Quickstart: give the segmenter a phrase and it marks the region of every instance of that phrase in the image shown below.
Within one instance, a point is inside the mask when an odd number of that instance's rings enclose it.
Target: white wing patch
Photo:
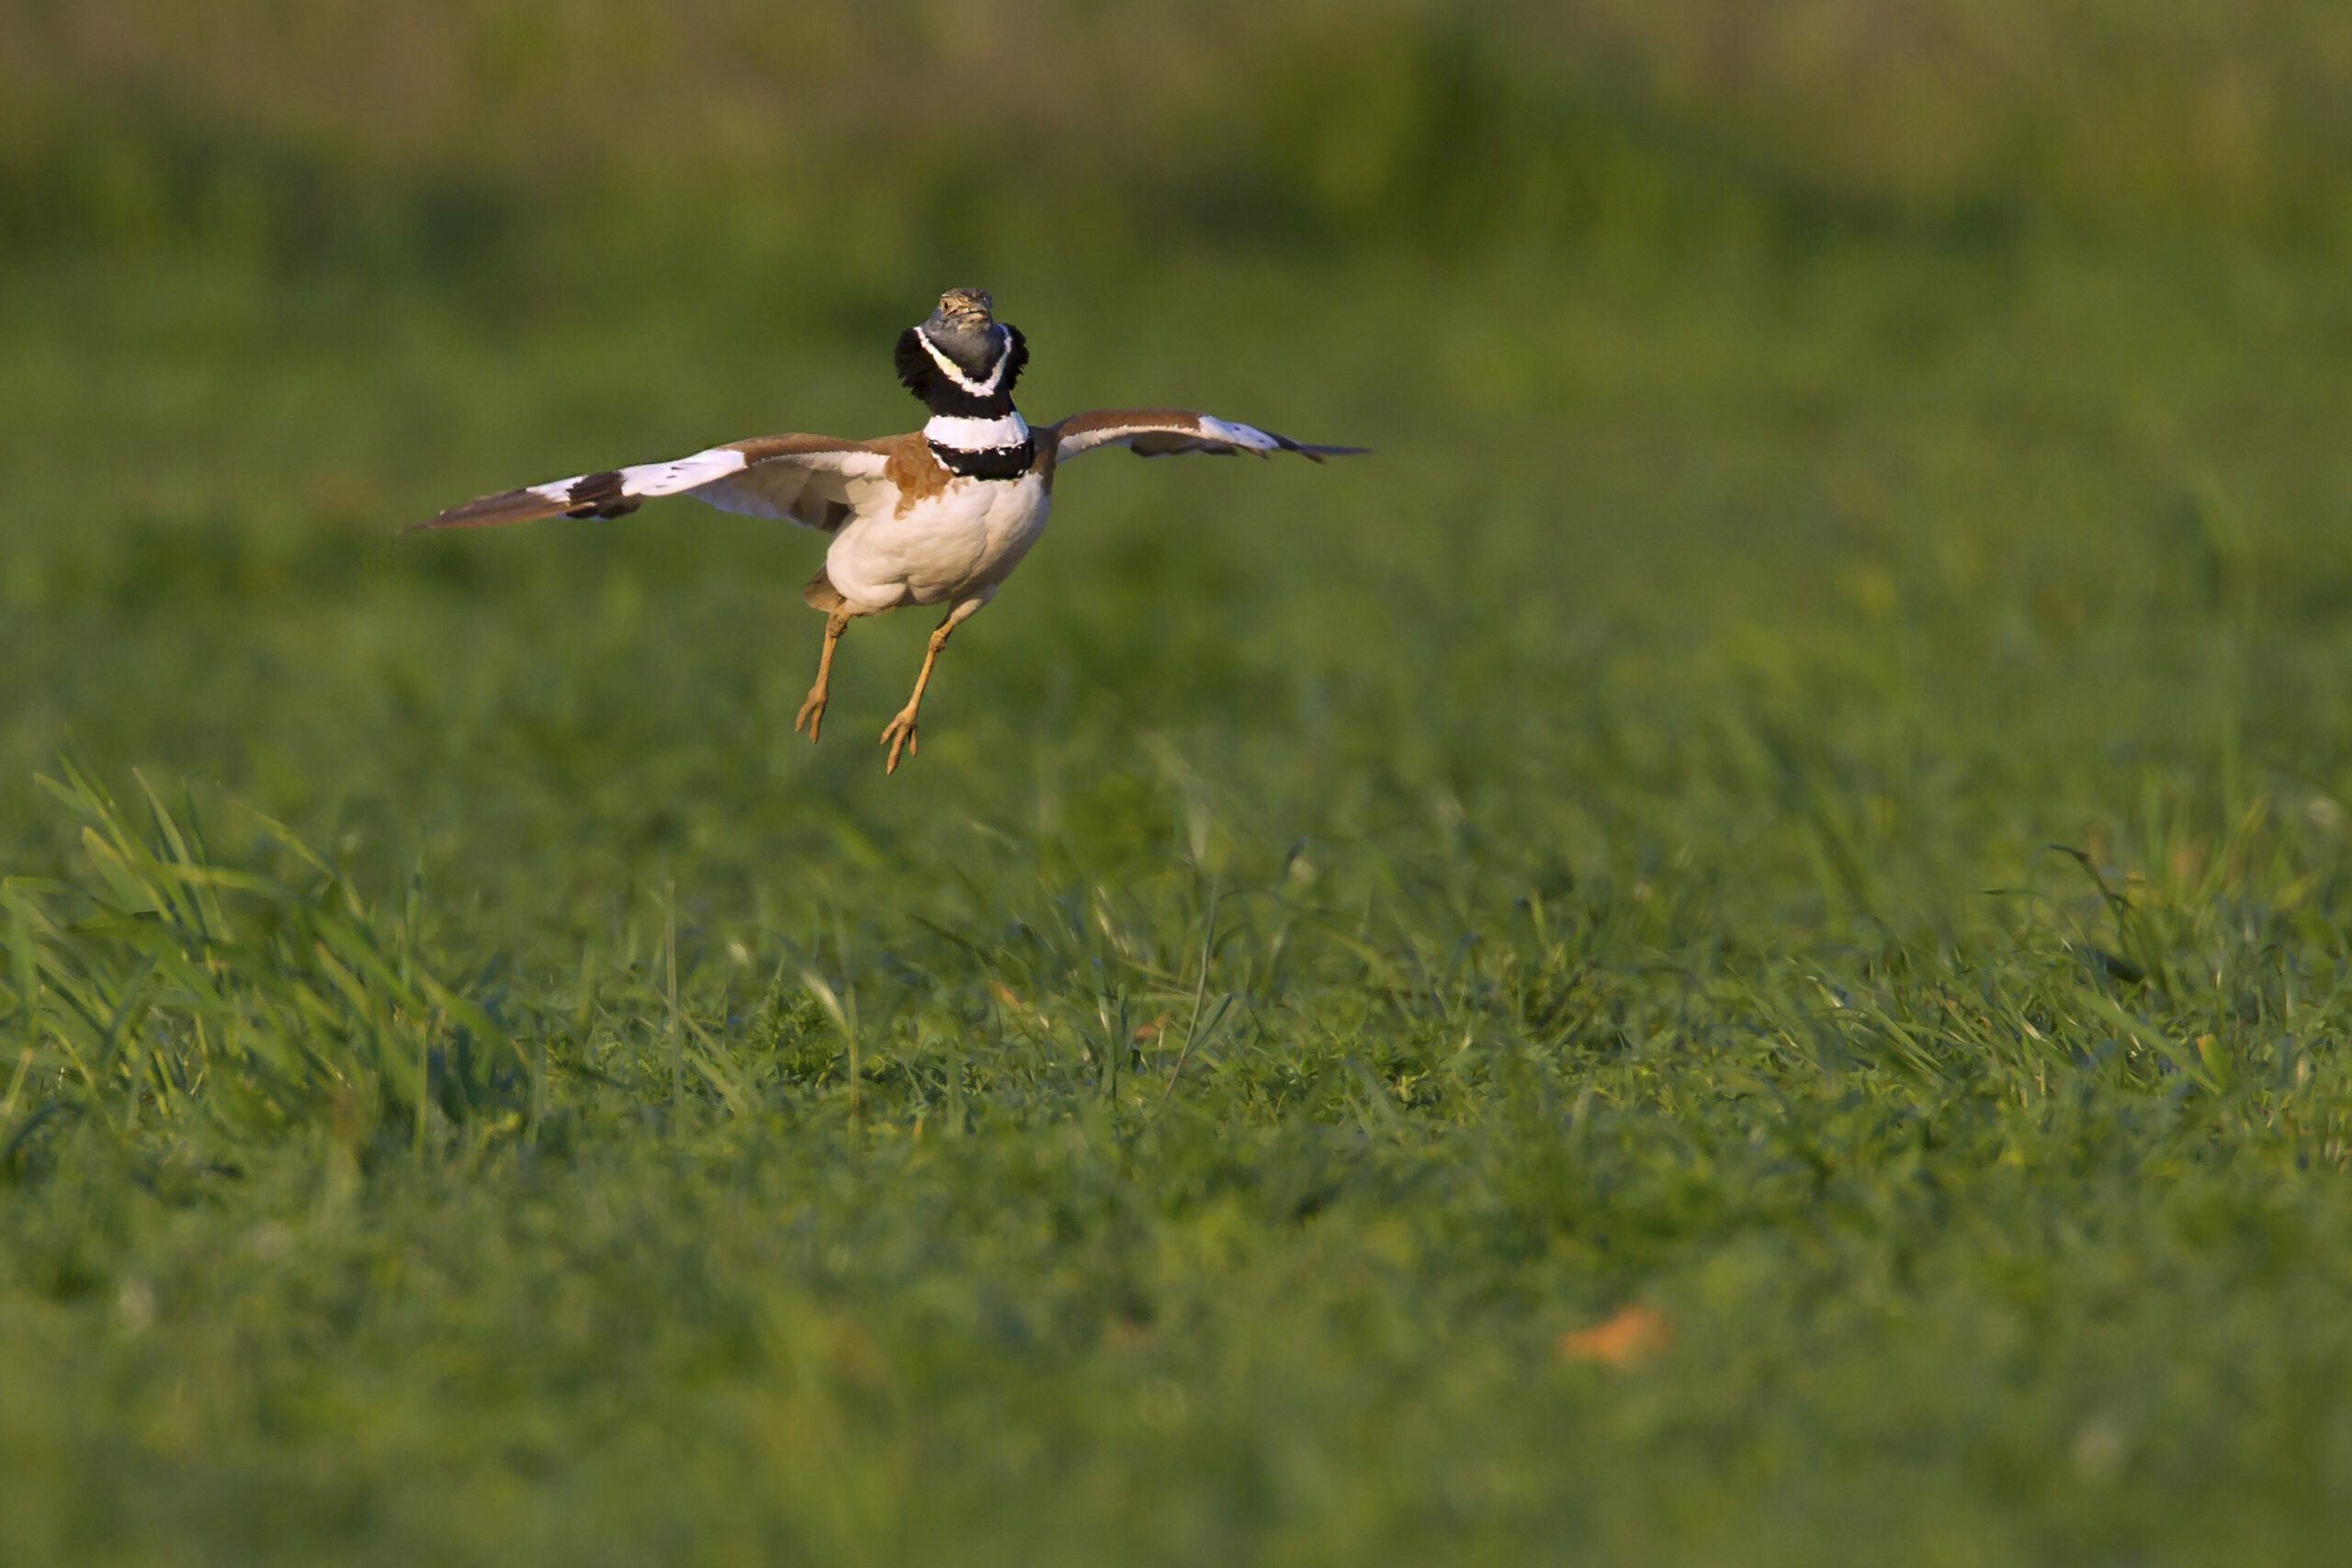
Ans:
[[[744,454],[733,447],[716,447],[669,462],[636,466],[620,469],[625,493],[632,497],[667,495],[690,491],[725,476],[741,471],[747,465]]]
[[[1264,453],[1279,449],[1282,444],[1268,433],[1244,423],[1226,422],[1203,413],[1198,420],[1203,436],[1212,440],[1226,442],[1247,450]]]
[[[674,496],[743,470],[743,454],[730,446],[713,446],[666,463],[636,463],[621,471],[621,495],[631,501],[643,501],[650,496]],[[534,484],[533,490],[551,501],[563,501],[577,478],[554,484]]]
[[[627,467],[616,470],[619,498],[636,500],[682,493],[740,471],[747,466],[743,453],[729,447],[714,447],[675,460]],[[527,488],[531,493],[558,503],[573,499],[574,488],[592,476],[582,475]]]

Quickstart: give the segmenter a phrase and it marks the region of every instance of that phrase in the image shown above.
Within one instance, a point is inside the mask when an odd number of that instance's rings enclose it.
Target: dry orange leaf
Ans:
[[[1563,1359],[1595,1362],[1618,1367],[1629,1365],[1663,1348],[1669,1337],[1667,1321],[1655,1308],[1634,1303],[1601,1322],[1563,1334],[1556,1343],[1555,1351]]]
[[[1042,1010],[1032,1008],[1008,986],[1000,980],[990,980],[989,989],[998,1001],[1009,1010],[1032,1021],[1040,1028],[1050,1028],[1050,1021]]]

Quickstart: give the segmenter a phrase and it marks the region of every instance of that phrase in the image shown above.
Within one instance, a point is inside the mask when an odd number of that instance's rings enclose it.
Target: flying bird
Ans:
[[[1363,447],[1313,445],[1204,413],[1167,408],[1100,409],[1033,429],[1015,408],[1013,391],[1030,352],[1019,328],[996,321],[988,291],[960,288],[944,293],[927,320],[901,333],[894,352],[898,378],[930,412],[922,429],[862,442],[797,433],[735,441],[668,461],[603,470],[490,495],[439,513],[422,528],[499,526],[556,516],[618,518],[652,498],[688,494],[723,511],[796,523],[831,535],[823,566],[803,589],[806,603],[827,616],[815,680],[796,717],[795,730],[818,739],[836,648],[852,620],[910,605],[945,605],[908,701],[882,731],[887,773],[917,751],[917,714],[940,654],[955,628],[988,604],[1045,530],[1059,465],[1096,448],[1125,447],[1142,457],[1295,453],[1313,460],[1363,453]]]

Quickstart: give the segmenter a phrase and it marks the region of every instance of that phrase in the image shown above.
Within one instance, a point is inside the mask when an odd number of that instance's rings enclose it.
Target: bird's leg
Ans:
[[[916,728],[918,710],[936,660],[956,624],[981,607],[985,600],[967,600],[954,606],[930,637],[926,655],[907,705],[891,720],[883,732],[879,743],[889,747],[885,773],[895,773],[903,750],[908,757],[919,753]]]
[[[797,714],[794,728],[796,733],[805,728],[812,743],[817,741],[822,716],[827,705],[830,672],[836,648],[849,623],[850,615],[836,611],[828,616],[817,674],[807,697]]]

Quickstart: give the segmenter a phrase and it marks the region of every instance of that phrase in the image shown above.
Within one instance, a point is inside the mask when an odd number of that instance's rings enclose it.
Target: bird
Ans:
[[[908,701],[882,730],[886,775],[919,752],[918,714],[942,651],[955,629],[989,603],[1045,531],[1060,465],[1091,451],[1122,446],[1142,457],[1293,453],[1314,461],[1367,453],[1368,447],[1312,444],[1199,412],[1159,407],[1094,409],[1032,428],[1015,407],[1014,389],[1030,356],[1024,333],[996,317],[989,290],[950,288],[925,320],[899,333],[893,355],[898,381],[927,408],[927,421],[914,432],[863,441],[795,433],[733,441],[671,460],[600,470],[488,495],[441,512],[419,528],[479,528],[557,517],[617,519],[656,498],[688,495],[723,511],[796,523],[831,536],[823,564],[802,590],[806,604],[827,616],[815,676],[793,726],[815,742],[822,727],[836,649],[852,621],[908,606],[944,605]]]

